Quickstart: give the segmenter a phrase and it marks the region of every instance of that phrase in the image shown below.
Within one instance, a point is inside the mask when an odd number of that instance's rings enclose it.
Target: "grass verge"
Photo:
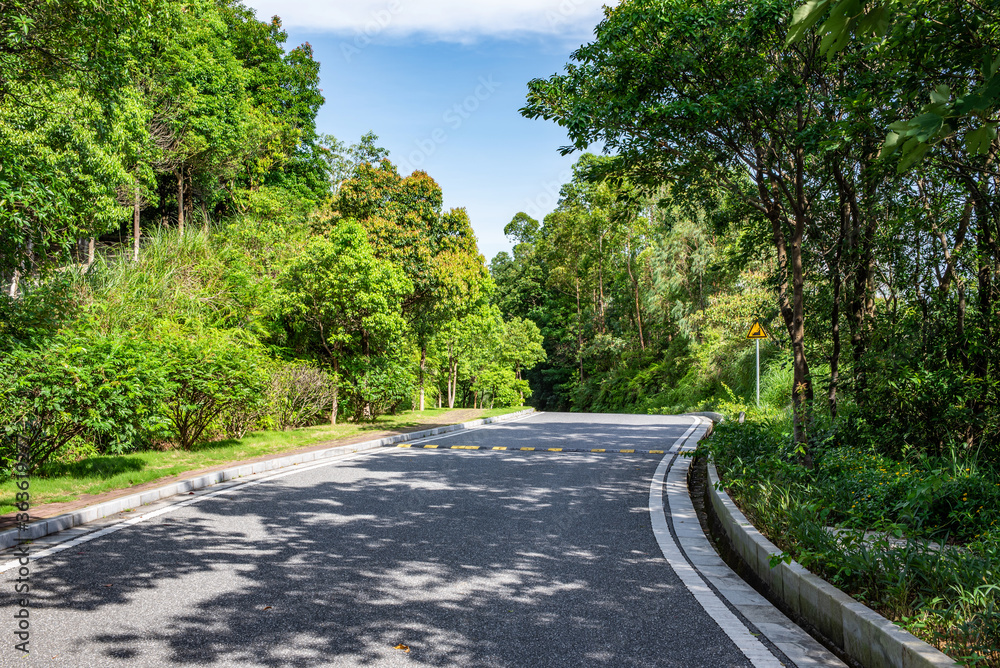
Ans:
[[[991,465],[965,458],[896,460],[841,435],[833,425],[814,449],[815,465],[810,471],[798,464],[799,456],[791,442],[788,416],[782,413],[762,414],[748,411],[744,425],[731,420],[718,425],[707,446],[715,460],[723,486],[750,521],[790,558],[964,665],[985,668],[1000,668],[1000,476]]]
[[[107,455],[88,457],[75,462],[53,462],[44,466],[39,474],[31,479],[31,507],[49,503],[71,502],[85,496],[119,490],[192,471],[269,455],[279,455],[285,452],[329,442],[333,445],[338,441],[385,431],[415,430],[424,425],[444,424],[502,415],[518,411],[524,407],[476,410],[470,418],[468,410],[430,409],[380,417],[374,423],[347,423],[335,425],[322,425],[286,431],[271,431],[255,432],[240,440],[228,440],[199,444],[190,450],[142,451],[119,456]],[[12,479],[0,483],[0,516],[15,513],[15,488]]]

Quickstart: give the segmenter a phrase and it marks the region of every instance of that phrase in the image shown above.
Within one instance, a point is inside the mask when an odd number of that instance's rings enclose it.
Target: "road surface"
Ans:
[[[1,574],[5,646],[0,647],[0,665],[109,666],[603,666],[750,667],[754,665],[703,608],[668,563],[651,527],[650,484],[664,455],[443,449],[446,444],[497,447],[670,449],[693,423],[690,417],[542,413],[528,419],[427,439],[441,449],[385,448],[280,473],[189,504],[31,563],[30,656],[26,661],[13,647],[16,569]]]

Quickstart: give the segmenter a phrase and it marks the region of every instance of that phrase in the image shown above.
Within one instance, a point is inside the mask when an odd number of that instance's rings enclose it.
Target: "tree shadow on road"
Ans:
[[[658,456],[442,451],[392,451],[339,463],[335,482],[327,467],[245,487],[239,493],[213,498],[58,554],[38,564],[40,582],[33,614],[37,628],[58,627],[64,635],[48,634],[43,651],[75,656],[81,662],[193,665],[316,666],[330,665],[649,666],[744,666],[749,664],[716,628],[710,640],[704,629],[714,626],[664,562],[649,528],[648,484]],[[504,439],[519,439],[520,430],[511,425]],[[409,654],[393,648],[400,643],[410,647]]]

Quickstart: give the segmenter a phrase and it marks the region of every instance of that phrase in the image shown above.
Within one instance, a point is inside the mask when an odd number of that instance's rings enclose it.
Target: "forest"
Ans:
[[[441,187],[424,171],[401,176],[371,132],[352,146],[316,131],[315,118],[324,98],[319,88],[319,66],[308,43],[289,49],[278,17],[264,23],[239,2],[147,0],[111,3],[30,1],[0,4],[3,40],[0,50],[0,279],[0,419],[5,469],[25,447],[33,470],[41,473],[47,463],[168,446],[188,450],[202,442],[242,437],[257,429],[285,429],[341,420],[364,422],[409,408],[519,406],[532,393],[522,374],[544,357],[539,330],[529,320],[503,317],[492,302],[494,287],[464,208],[443,210]]]
[[[632,0],[608,10],[592,41],[572,53],[564,72],[531,81],[522,115],[560,124],[570,137],[563,153],[583,152],[556,211],[539,221],[518,213],[506,229],[518,245],[490,263],[503,313],[535,320],[543,333],[548,359],[529,374],[538,406],[571,410],[675,413],[696,408],[721,410],[728,417],[705,447],[719,465],[726,487],[756,525],[793,558],[968,665],[998,665],[1000,520],[1000,308],[1000,170],[997,166],[1000,93],[1000,8],[993,2],[809,0],[712,1]],[[756,320],[764,326],[761,406],[756,406],[753,344],[746,335]],[[597,144],[603,156],[584,153]]]

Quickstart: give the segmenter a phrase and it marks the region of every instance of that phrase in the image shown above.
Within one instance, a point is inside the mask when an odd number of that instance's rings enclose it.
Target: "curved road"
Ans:
[[[751,662],[710,617],[666,561],[651,526],[650,487],[662,455],[386,448],[282,473],[188,505],[32,562],[31,655],[27,662],[8,643],[0,649],[0,665],[117,666],[604,666],[751,667]],[[691,417],[546,414],[424,441],[477,446],[670,449],[691,426]],[[14,572],[2,574],[3,615],[10,630]]]

